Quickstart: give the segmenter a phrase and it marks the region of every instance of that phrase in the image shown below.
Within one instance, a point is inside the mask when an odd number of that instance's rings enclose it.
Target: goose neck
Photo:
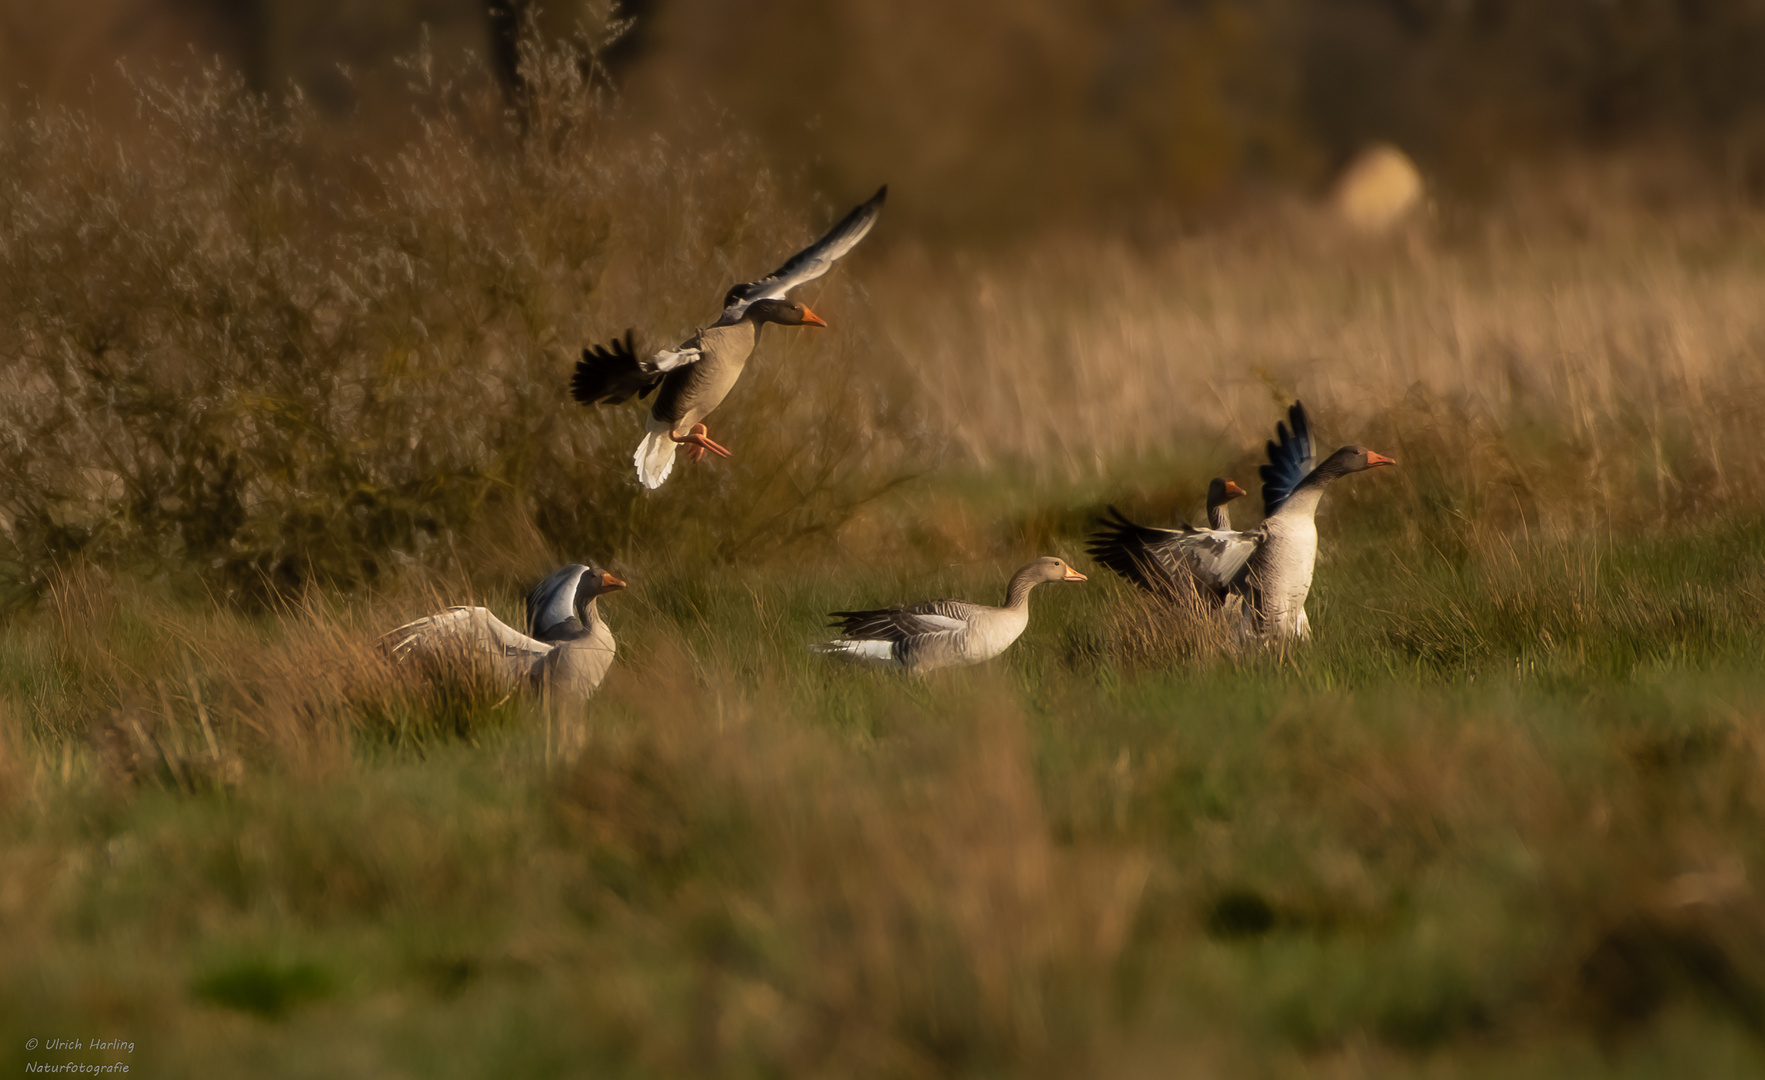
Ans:
[[[1326,485],[1341,473],[1335,472],[1327,472],[1320,466],[1305,478],[1293,491],[1277,512],[1280,515],[1314,517]]]
[[[1016,575],[1009,581],[1005,607],[1014,610],[1021,609],[1027,606],[1029,595],[1039,580],[1026,571]]]

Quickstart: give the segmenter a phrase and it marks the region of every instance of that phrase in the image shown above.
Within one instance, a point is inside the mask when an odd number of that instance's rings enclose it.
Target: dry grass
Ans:
[[[939,294],[891,293],[884,311],[936,305],[903,325],[901,344],[967,459],[984,467],[1017,462],[1074,477],[1097,477],[1117,462],[1193,448],[1248,471],[1286,398],[1303,396],[1327,439],[1360,438],[1416,460],[1404,493],[1416,499],[1418,485],[1446,485],[1462,512],[1532,520],[1555,503],[1569,513],[1651,514],[1658,519],[1745,499],[1760,461],[1754,437],[1761,402],[1755,357],[1765,326],[1756,298],[1760,221],[1745,214],[1678,223],[1667,235],[1612,204],[1602,236],[1538,236],[1538,221],[1496,219],[1479,235],[1457,235],[1445,225],[1425,226],[1391,243],[1359,241],[1296,209],[1249,229],[1139,248],[1099,240],[1035,247],[1016,260],[927,268],[886,278],[889,284],[931,279],[950,286]]]
[[[517,1012],[573,1022],[531,1037],[519,1067],[684,1076],[756,1068],[791,1075],[981,1075],[1132,1069],[1142,1059],[1294,1077],[1356,1061],[1373,1076],[1427,1066],[1467,1077],[1531,1066],[1562,1075],[1600,1075],[1600,1053],[1705,1066],[1756,1060],[1765,954],[1748,872],[1758,856],[1761,719],[1746,658],[1765,634],[1756,615],[1707,642],[1628,622],[1653,544],[1609,553],[1598,589],[1580,557],[1492,562],[1420,596],[1394,627],[1383,606],[1415,589],[1369,563],[1334,564],[1315,620],[1325,640],[1304,654],[1224,659],[1167,607],[1135,611],[1109,588],[1040,598],[1033,632],[1003,666],[927,682],[809,664],[816,612],[851,585],[755,571],[757,582],[708,582],[693,567],[661,568],[607,612],[621,639],[621,663],[588,714],[403,678],[373,647],[378,631],[437,602],[423,589],[257,618],[193,608],[91,570],[56,579],[47,608],[10,628],[4,700],[24,722],[8,735],[5,911],[39,943],[0,950],[0,989],[16,1030],[90,1013],[89,995],[107,994],[109,1022],[155,1046],[139,1065],[206,1072],[270,1053],[287,1068],[348,1068],[356,1054],[407,1062],[397,1033],[414,1024],[456,1057],[452,1072],[504,1066]],[[1582,604],[1534,641],[1498,636],[1535,618],[1511,608],[1523,577],[1543,609]],[[1732,563],[1695,561],[1687,606],[1709,619]],[[1445,663],[1411,667],[1404,653],[1424,611]],[[40,977],[50,989],[27,1000],[15,988]]]
[[[409,67],[414,124],[402,143],[354,147],[296,103],[271,109],[219,75],[197,84],[141,86],[142,124],[123,145],[71,112],[39,111],[14,126],[0,197],[0,284],[8,311],[0,505],[5,577],[16,589],[41,590],[48,564],[79,555],[196,572],[232,596],[295,596],[308,581],[344,587],[381,582],[410,563],[453,571],[499,565],[512,577],[559,555],[616,557],[657,548],[727,561],[856,550],[949,528],[925,489],[880,517],[865,506],[912,475],[1005,470],[1042,488],[1135,476],[1140,499],[1165,475],[1227,469],[1247,481],[1281,404],[1297,394],[1312,406],[1324,439],[1361,440],[1407,461],[1394,481],[1344,492],[1356,507],[1377,499],[1392,526],[1444,529],[1467,517],[1501,530],[1653,525],[1756,507],[1765,401],[1754,361],[1765,327],[1758,303],[1760,218],[1733,206],[1663,222],[1629,210],[1621,184],[1562,183],[1564,208],[1521,201],[1490,217],[1443,216],[1389,242],[1346,237],[1301,208],[1276,209],[1254,224],[1185,238],[1043,237],[990,253],[930,253],[884,227],[810,298],[835,321],[831,333],[775,331],[719,423],[740,455],[730,464],[684,471],[665,498],[640,498],[627,462],[640,410],[570,408],[562,388],[576,349],[634,326],[657,344],[687,333],[731,280],[758,272],[838,209],[805,213],[734,138],[691,152],[614,135],[618,115],[566,53],[533,55],[535,109],[522,139],[490,86],[419,56]]]

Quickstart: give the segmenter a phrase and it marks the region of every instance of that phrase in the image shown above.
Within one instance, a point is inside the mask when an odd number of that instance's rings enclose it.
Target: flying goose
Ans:
[[[879,666],[919,672],[980,663],[1000,654],[1020,636],[1027,625],[1029,593],[1038,583],[1087,580],[1058,557],[1043,557],[1024,566],[1009,581],[1005,606],[995,607],[955,600],[938,600],[874,610],[832,612],[833,626],[842,626],[844,638],[809,646],[812,651]]]
[[[1260,467],[1265,518],[1254,530],[1238,532],[1184,528],[1175,531],[1174,542],[1188,557],[1191,570],[1204,585],[1241,596],[1241,631],[1247,636],[1266,639],[1309,638],[1309,624],[1303,607],[1311,585],[1317,549],[1316,510],[1326,486],[1340,477],[1397,462],[1359,445],[1345,445],[1315,467],[1309,423],[1303,405],[1296,401],[1289,411],[1290,432],[1286,424],[1277,424],[1277,439],[1267,443],[1268,464]]]
[[[791,290],[824,274],[869,232],[880,213],[888,192],[886,184],[815,243],[797,253],[766,278],[733,286],[727,293],[720,318],[677,347],[640,358],[632,331],[606,345],[585,349],[572,377],[571,394],[580,404],[620,404],[635,395],[641,399],[661,387],[646,422],[646,433],[633,458],[641,484],[650,489],[658,488],[670,474],[677,445],[688,444],[693,462],[701,461],[707,451],[728,458],[731,452],[711,439],[703,422],[733,388],[757,343],[760,327],[765,324],[827,326],[807,305],[784,299]]]
[[[594,692],[612,665],[616,648],[613,635],[597,613],[597,597],[624,588],[626,583],[598,567],[572,563],[556,570],[537,585],[526,598],[527,634],[502,623],[487,608],[458,606],[399,627],[382,637],[382,644],[397,661],[486,661],[504,682],[549,691],[556,699],[585,699]]]
[[[1227,593],[1225,589],[1203,584],[1192,571],[1182,545],[1183,531],[1137,525],[1111,505],[1100,529],[1092,534],[1087,552],[1101,564],[1145,591],[1169,600],[1192,592],[1216,608],[1225,602]],[[1210,531],[1218,532],[1231,531],[1228,502],[1248,493],[1232,481],[1218,476],[1209,483],[1206,507]],[[1186,522],[1179,522],[1184,531],[1190,528]]]

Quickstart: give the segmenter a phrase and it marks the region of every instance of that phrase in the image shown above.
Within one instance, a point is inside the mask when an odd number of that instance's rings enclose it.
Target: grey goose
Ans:
[[[759,280],[733,286],[725,296],[721,317],[677,347],[640,357],[633,330],[608,344],[585,349],[576,366],[571,383],[572,397],[581,404],[621,404],[635,395],[641,400],[660,388],[646,422],[645,434],[633,458],[641,484],[650,489],[658,488],[670,474],[677,446],[688,445],[693,462],[702,460],[707,451],[728,458],[731,452],[711,439],[703,421],[725,398],[742,374],[764,324],[824,326],[828,325],[804,304],[784,299],[791,290],[823,275],[870,231],[881,211],[888,190],[885,184],[868,200],[854,209],[822,238],[791,257],[778,270]]]
[[[1058,557],[1041,557],[1021,568],[1008,582],[1005,605],[999,607],[945,599],[879,609],[832,612],[833,625],[843,628],[843,638],[810,646],[812,651],[867,664],[916,672],[981,663],[1000,654],[1021,635],[1027,626],[1029,594],[1036,585],[1046,582],[1083,582],[1087,578]]]
[[[615,643],[611,632],[598,613],[596,599],[626,586],[624,582],[597,566],[570,563],[547,576],[526,597],[527,633],[511,628],[484,607],[458,606],[407,624],[383,635],[382,644],[395,660],[408,662],[485,664],[505,685],[549,691],[556,700],[587,699],[601,683],[614,661]]]
[[[1239,598],[1240,636],[1252,640],[1308,639],[1311,633],[1304,606],[1312,583],[1318,540],[1315,515],[1323,493],[1331,482],[1350,474],[1396,464],[1395,460],[1353,443],[1340,448],[1321,463],[1315,462],[1309,421],[1302,403],[1296,402],[1289,408],[1289,423],[1277,424],[1277,438],[1267,443],[1268,464],[1260,467],[1265,518],[1255,529],[1241,531],[1183,528],[1168,531],[1169,539],[1187,558],[1187,566],[1203,586]]]

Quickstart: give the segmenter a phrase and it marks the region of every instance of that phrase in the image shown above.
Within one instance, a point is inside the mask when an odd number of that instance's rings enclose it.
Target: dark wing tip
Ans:
[[[570,379],[570,392],[572,399],[583,405],[593,405],[597,399],[596,391],[601,383],[594,370],[594,354],[584,348],[582,357],[577,363]]]
[[[1310,471],[1309,463],[1313,456],[1308,416],[1302,402],[1296,400],[1289,409],[1287,422],[1277,421],[1277,438],[1266,443],[1268,463],[1259,467],[1259,475],[1263,482],[1264,516],[1272,515],[1281,506]]]
[[[628,329],[622,337],[617,337],[605,344],[584,348],[571,376],[571,397],[585,406],[600,403],[619,404],[627,400],[635,393],[648,394],[661,377],[644,371],[637,355],[634,329]]]
[[[1148,546],[1145,528],[1133,522],[1112,505],[1106,508],[1106,515],[1097,521],[1098,528],[1087,537],[1086,553],[1095,561],[1128,582],[1149,593],[1164,595],[1171,586]]]

